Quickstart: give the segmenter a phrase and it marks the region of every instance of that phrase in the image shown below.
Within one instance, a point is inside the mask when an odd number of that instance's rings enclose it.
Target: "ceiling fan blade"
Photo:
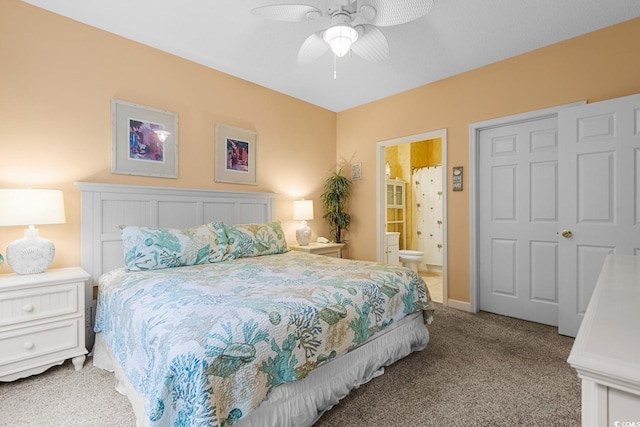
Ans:
[[[324,30],[313,34],[306,39],[299,51],[297,60],[299,65],[303,65],[308,64],[316,60],[321,56],[329,49],[329,45],[324,40],[322,35]]]
[[[397,25],[409,22],[419,18],[429,13],[433,8],[434,4],[434,0],[360,0],[358,3],[358,10],[362,16],[368,23],[379,26],[390,26]]]
[[[322,14],[321,10],[312,6],[300,4],[284,4],[280,5],[271,5],[259,7],[252,9],[251,13],[257,16],[275,20],[293,22],[303,21],[316,19],[323,15]]]
[[[383,62],[389,57],[389,47],[387,39],[381,31],[374,25],[358,25],[356,28],[359,34],[357,41],[351,47],[352,51],[357,55],[366,60],[374,62]]]

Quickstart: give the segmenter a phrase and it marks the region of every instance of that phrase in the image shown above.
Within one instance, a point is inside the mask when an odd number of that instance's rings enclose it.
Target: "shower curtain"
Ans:
[[[429,268],[442,269],[443,249],[443,236],[442,166],[431,166],[414,170],[412,177],[413,204],[412,209],[413,227],[413,249],[425,252],[424,260]]]

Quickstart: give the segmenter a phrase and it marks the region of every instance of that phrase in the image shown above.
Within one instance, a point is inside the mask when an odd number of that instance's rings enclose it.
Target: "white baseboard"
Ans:
[[[447,304],[448,307],[454,308],[462,311],[471,312],[470,307],[470,303],[468,302],[451,299],[448,299]]]

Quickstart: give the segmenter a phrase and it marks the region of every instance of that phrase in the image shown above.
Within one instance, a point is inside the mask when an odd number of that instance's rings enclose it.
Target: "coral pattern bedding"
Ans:
[[[257,407],[276,385],[301,379],[318,366],[354,348],[408,314],[424,310],[426,322],[430,320],[429,295],[423,280],[414,272],[404,268],[362,261],[339,259],[298,252],[287,252],[282,254],[241,258],[221,262],[146,271],[113,270],[101,276],[95,330],[101,333],[132,386],[147,400],[146,409],[149,426],[230,426]]]

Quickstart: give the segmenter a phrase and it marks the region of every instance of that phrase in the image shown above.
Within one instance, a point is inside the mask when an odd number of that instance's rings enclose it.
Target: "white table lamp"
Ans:
[[[311,236],[311,230],[308,226],[306,221],[314,219],[313,210],[313,200],[302,200],[293,202],[294,206],[294,210],[293,219],[302,221],[296,232],[296,239],[299,245],[304,246],[308,246]]]
[[[6,250],[6,259],[10,267],[18,274],[35,274],[44,272],[52,262],[55,252],[55,245],[50,241],[39,237],[39,233],[35,225],[54,224],[65,223],[63,192],[59,190],[39,189],[0,189],[0,226],[9,226],[28,225],[24,232],[24,237],[9,244]]]

